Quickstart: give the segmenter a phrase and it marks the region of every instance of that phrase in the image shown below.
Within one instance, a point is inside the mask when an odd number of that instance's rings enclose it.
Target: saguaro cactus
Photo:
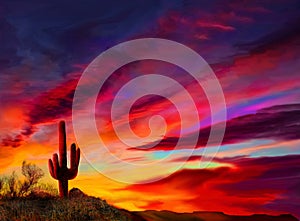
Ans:
[[[58,180],[59,186],[59,191],[60,197],[67,197],[68,195],[68,180],[74,179],[77,175],[78,171],[78,167],[80,159],[80,151],[79,147],[76,151],[76,146],[74,142],[71,146],[70,157],[70,168],[67,167],[66,134],[65,126],[65,122],[62,120],[59,124],[59,162],[57,153],[53,154],[52,161],[50,158],[48,163],[49,171],[51,175],[54,179]]]

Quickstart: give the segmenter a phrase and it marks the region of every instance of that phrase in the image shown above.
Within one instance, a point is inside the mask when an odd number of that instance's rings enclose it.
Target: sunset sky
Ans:
[[[169,210],[178,212],[207,211],[220,211],[230,214],[241,214],[264,213],[273,214],[290,213],[300,218],[300,73],[300,0],[228,1],[200,1],[186,0],[164,1],[81,1],[53,1],[45,2],[33,1],[0,1],[0,174],[4,175],[19,170],[23,160],[37,164],[46,172],[42,182],[57,183],[48,173],[47,161],[58,149],[58,138],[57,125],[60,120],[66,120],[68,145],[76,141],[72,124],[72,103],[77,84],[83,72],[100,53],[117,44],[130,40],[142,38],[161,38],[176,41],[194,50],[204,58],[216,75],[223,90],[227,109],[226,131],[220,148],[214,140],[207,145],[211,127],[220,129],[223,122],[216,122],[212,125],[210,104],[202,87],[184,70],[173,64],[155,60],[135,61],[116,70],[105,83],[98,96],[95,112],[98,131],[106,146],[93,145],[99,138],[84,133],[86,125],[82,125],[82,131],[87,143],[85,147],[80,146],[82,153],[78,177],[70,182],[70,186],[79,188],[88,194],[101,197],[117,207],[133,210]],[[190,119],[185,127],[181,127],[181,118],[176,106],[166,98],[152,94],[137,99],[127,116],[120,108],[115,125],[126,139],[129,135],[124,122],[129,119],[132,130],[143,139],[153,130],[148,142],[141,144],[136,141],[130,146],[121,141],[115,132],[111,117],[111,105],[122,86],[138,76],[150,74],[162,74],[175,80],[183,86],[184,92],[170,88],[164,88],[179,107],[188,113],[193,112],[187,104],[186,91],[192,97],[198,111],[199,123]],[[105,147],[117,158],[134,165],[154,165],[145,168],[141,166],[134,170],[119,165],[104,154]],[[120,93],[119,97],[126,105],[137,91],[133,90],[128,93]],[[164,126],[157,121],[149,126],[149,118],[154,115],[161,115],[165,120]],[[129,177],[132,183],[122,183],[110,178],[124,176]],[[190,138],[199,134],[199,138],[194,147]],[[180,137],[184,144],[174,149]],[[100,173],[99,168],[106,174],[111,174],[109,178]],[[198,129],[195,125],[200,125],[200,134]],[[155,163],[164,160],[160,165]],[[209,165],[202,164],[209,161]]]

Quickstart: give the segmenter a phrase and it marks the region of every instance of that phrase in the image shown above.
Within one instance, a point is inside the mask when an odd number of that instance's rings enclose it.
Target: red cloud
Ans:
[[[268,213],[274,214],[287,213],[291,213],[295,215],[300,215],[296,205],[300,202],[299,198],[295,199],[294,195],[298,192],[296,184],[300,182],[299,178],[300,160],[299,154],[294,156],[266,157],[256,158],[247,158],[243,157],[228,159],[226,161],[235,167],[223,167],[215,169],[198,169],[190,170],[186,169],[175,173],[166,178],[153,183],[127,186],[126,190],[142,194],[146,198],[152,199],[156,208],[145,206],[145,209],[170,210],[181,212],[190,212],[198,210],[213,211],[222,211],[226,213],[233,214]],[[281,200],[285,201],[290,198],[297,201],[283,209],[281,206]],[[172,194],[177,197],[174,201]],[[181,205],[181,209],[176,206]]]
[[[62,83],[56,87],[42,94],[36,98],[32,104],[33,108],[29,111],[29,122],[33,124],[37,124],[41,123],[50,122],[62,117],[70,115],[72,108],[72,103],[74,92],[79,78],[72,78]]]
[[[235,30],[235,28],[231,26],[227,25],[220,24],[215,22],[200,21],[196,22],[197,27],[208,28],[216,29],[224,31],[231,31]]]

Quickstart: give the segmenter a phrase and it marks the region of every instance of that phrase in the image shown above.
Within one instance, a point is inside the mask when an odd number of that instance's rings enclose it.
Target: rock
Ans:
[[[69,198],[80,198],[87,197],[87,195],[79,189],[77,188],[72,188],[69,192]]]

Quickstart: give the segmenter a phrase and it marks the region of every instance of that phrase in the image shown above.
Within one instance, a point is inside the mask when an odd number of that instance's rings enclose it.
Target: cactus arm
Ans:
[[[57,178],[54,172],[54,168],[53,163],[51,159],[49,159],[48,162],[48,166],[50,174],[53,178],[57,179]]]
[[[71,145],[70,158],[70,168],[72,169],[76,167],[76,146],[74,143]]]
[[[64,121],[60,121],[59,124],[59,153],[60,167],[62,168],[66,168],[67,166],[67,159],[66,142],[66,134],[65,123]]]
[[[70,169],[68,169],[68,179],[73,179],[77,176],[78,170],[79,161],[80,157],[80,151],[79,147],[76,151],[76,146],[74,143],[71,145],[70,162]]]
[[[54,168],[53,172],[57,180],[58,178],[59,180],[59,174],[60,176],[59,169],[60,169],[58,161],[58,155],[55,153],[52,158],[54,159],[52,159],[53,163],[53,168]]]
[[[78,171],[78,169],[80,158],[80,149],[79,147],[76,151],[76,165]]]
[[[77,175],[78,171],[79,170],[74,170],[76,169],[72,170],[70,169],[66,175],[67,179],[70,180],[74,179]]]

